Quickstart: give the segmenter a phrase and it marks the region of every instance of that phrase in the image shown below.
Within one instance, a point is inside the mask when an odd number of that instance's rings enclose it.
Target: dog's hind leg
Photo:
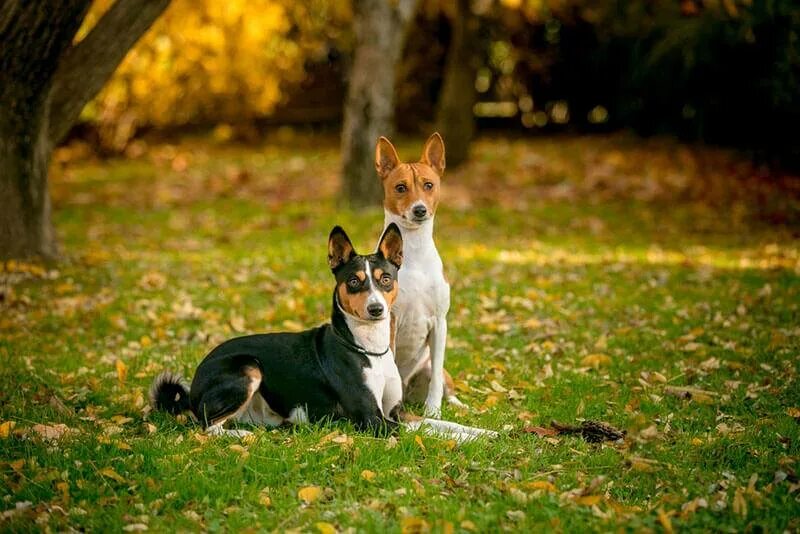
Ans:
[[[251,363],[241,366],[238,373],[231,373],[217,378],[212,386],[205,390],[197,403],[197,413],[208,434],[242,437],[252,433],[248,431],[226,429],[222,426],[229,420],[235,420],[241,415],[247,412],[254,396],[258,391],[262,378],[260,369]]]

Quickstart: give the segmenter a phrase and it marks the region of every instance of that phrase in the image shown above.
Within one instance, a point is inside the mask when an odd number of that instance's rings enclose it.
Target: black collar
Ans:
[[[350,350],[368,356],[373,356],[378,357],[386,355],[390,351],[391,345],[387,346],[385,350],[381,352],[372,352],[359,345],[340,332],[336,325],[336,321],[331,321],[331,331],[335,338],[341,345]],[[343,315],[343,312],[338,301],[338,297],[334,292],[334,305]]]
[[[383,352],[375,352],[369,351],[352,341],[339,332],[337,328],[331,323],[331,331],[338,342],[346,348],[364,355],[380,357],[386,355],[390,350],[389,345]]]

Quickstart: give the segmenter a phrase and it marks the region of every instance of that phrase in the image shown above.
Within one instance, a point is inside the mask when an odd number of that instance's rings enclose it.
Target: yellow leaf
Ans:
[[[115,363],[116,370],[118,379],[120,383],[124,383],[126,379],[128,370],[127,365],[121,360],[117,359]]]
[[[56,488],[60,493],[61,491],[62,499],[65,503],[69,503],[69,483],[63,481],[56,484]]]
[[[335,527],[331,523],[325,522],[318,522],[314,525],[321,534],[335,534],[337,531]]]
[[[13,470],[20,473],[25,463],[25,459],[19,459],[9,463],[9,465]]]
[[[800,419],[800,408],[794,407],[788,407],[785,413],[791,417],[796,419]]]
[[[696,437],[691,440],[691,444],[694,446],[699,446],[703,444],[705,442],[701,439]]]
[[[246,458],[250,455],[246,448],[241,445],[237,444],[233,444],[228,447],[232,451],[236,452],[242,456],[242,458]]]
[[[363,470],[361,473],[361,478],[362,478],[367,481],[371,481],[375,478],[376,474],[376,473],[370,470]]]
[[[550,492],[557,492],[557,488],[553,484],[548,481],[542,480],[538,480],[532,481],[523,485],[528,489],[533,490],[542,490]]]
[[[579,497],[575,500],[576,503],[585,506],[592,506],[596,505],[600,503],[602,499],[602,495],[587,495]]]
[[[259,498],[259,503],[265,507],[270,507],[271,505],[271,500],[270,496],[265,494],[261,494]]]
[[[401,532],[404,534],[417,534],[431,531],[430,530],[430,525],[423,519],[418,517],[406,516],[401,519]]]
[[[467,520],[465,520],[460,523],[461,528],[465,530],[472,531],[474,531],[473,532],[477,530],[476,526],[473,521]]]
[[[98,472],[102,475],[109,478],[121,483],[125,483],[127,480],[111,468],[103,468]]]
[[[150,347],[153,343],[151,338],[149,336],[145,335],[140,338],[140,345],[144,348]]]
[[[732,508],[734,512],[742,517],[746,517],[748,513],[748,508],[747,503],[744,496],[744,492],[741,488],[737,488],[735,492],[732,504]]]
[[[601,366],[608,366],[611,362],[611,358],[607,355],[599,353],[595,353],[585,356],[581,361],[581,365],[585,367],[591,367],[598,370]]]
[[[665,513],[663,509],[659,508],[657,512],[659,521],[664,529],[664,531],[670,534],[673,532],[673,529],[671,521],[667,513]]]
[[[419,435],[415,435],[415,443],[424,451],[426,451],[426,448],[421,437]]]
[[[5,421],[0,424],[0,438],[4,439],[9,437],[11,431],[16,425],[16,421]]]
[[[303,488],[298,491],[298,497],[307,504],[313,503],[321,497],[322,491],[320,487],[316,486],[308,486]]]

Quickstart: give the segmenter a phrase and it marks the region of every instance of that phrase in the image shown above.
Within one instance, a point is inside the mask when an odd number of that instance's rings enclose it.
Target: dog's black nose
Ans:
[[[373,317],[379,317],[384,313],[384,308],[382,304],[378,303],[372,303],[367,306],[367,310],[369,314]]]
[[[413,214],[416,218],[423,218],[427,214],[427,210],[425,206],[423,205],[416,205],[418,206],[414,206],[412,210]]]

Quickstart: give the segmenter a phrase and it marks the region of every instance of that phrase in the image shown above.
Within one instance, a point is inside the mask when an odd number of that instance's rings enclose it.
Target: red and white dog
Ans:
[[[431,417],[440,417],[443,397],[456,406],[465,406],[455,397],[452,380],[444,369],[445,350],[447,334],[447,314],[450,304],[450,288],[443,271],[443,264],[433,240],[434,219],[441,195],[441,177],[445,168],[445,147],[440,134],[434,133],[425,143],[420,160],[414,163],[402,163],[393,145],[387,138],[381,136],[376,145],[375,163],[384,191],[385,228],[394,223],[400,228],[403,239],[403,265],[399,272],[399,293],[392,309],[392,319],[394,323],[394,354],[404,387],[404,400],[408,402],[424,402],[424,414]]]

